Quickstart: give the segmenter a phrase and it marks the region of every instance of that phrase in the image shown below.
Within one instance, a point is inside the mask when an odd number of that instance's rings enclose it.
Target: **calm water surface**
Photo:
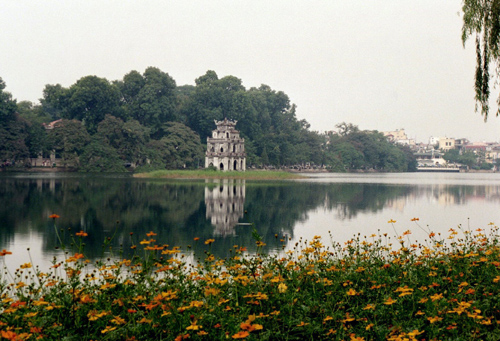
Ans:
[[[286,248],[291,247],[301,238],[310,240],[316,235],[324,236],[324,243],[329,245],[333,241],[342,243],[359,233],[363,236],[378,233],[401,234],[408,229],[412,231],[411,239],[421,241],[427,237],[426,229],[447,235],[449,229],[460,226],[464,229],[490,228],[489,222],[500,224],[500,174],[438,173],[356,174],[316,174],[305,180],[295,181],[202,180],[194,181],[134,179],[127,175],[91,175],[51,173],[47,174],[0,174],[0,250],[12,251],[13,255],[2,258],[10,268],[29,261],[47,268],[54,256],[62,257],[61,251],[56,249],[60,245],[55,228],[66,245],[70,245],[74,233],[82,230],[90,234],[85,239],[85,255],[91,258],[132,256],[130,247],[147,238],[145,234],[153,230],[158,244],[169,244],[202,253],[205,248],[204,239],[216,239],[211,251],[224,258],[235,244],[253,247],[252,231],[254,227],[262,237],[268,252],[281,251],[281,237],[286,236]],[[105,238],[110,238],[114,251],[102,247]],[[55,221],[48,217],[54,213],[61,217]],[[410,220],[418,216],[420,227]],[[396,224],[388,224],[388,220],[396,220]]]

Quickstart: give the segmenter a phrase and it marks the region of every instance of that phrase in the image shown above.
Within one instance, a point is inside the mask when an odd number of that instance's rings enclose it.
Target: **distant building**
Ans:
[[[455,148],[455,139],[453,138],[448,138],[444,137],[439,139],[439,149],[444,151],[448,151]]]
[[[414,146],[416,144],[414,139],[409,139],[404,129],[397,129],[394,131],[390,131],[382,132],[383,135],[391,142],[403,145]]]
[[[240,137],[239,132],[235,128],[237,121],[231,121],[226,118],[222,121],[215,121],[217,128],[212,131],[212,137],[207,137],[207,148],[205,160],[205,168],[212,166],[220,170],[225,171],[229,170],[244,171],[246,170],[246,155],[244,145],[244,139]]]
[[[433,146],[438,145],[439,143],[439,141],[440,137],[435,137],[433,136],[429,138],[429,144]]]
[[[446,161],[443,158],[443,152],[433,149],[421,150],[413,154],[417,160],[419,167],[442,167],[446,165]]]
[[[461,151],[463,150],[465,146],[469,143],[469,140],[465,138],[458,138],[460,139],[455,139],[455,148]]]

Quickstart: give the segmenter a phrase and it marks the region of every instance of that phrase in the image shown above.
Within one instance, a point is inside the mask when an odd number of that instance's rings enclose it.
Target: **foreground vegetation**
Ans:
[[[448,238],[429,232],[429,238],[422,243],[412,243],[410,230],[393,240],[385,234],[375,234],[365,237],[358,236],[342,245],[325,246],[320,236],[299,242],[289,251],[274,255],[248,254],[244,246],[235,245],[229,258],[217,260],[211,252],[211,246],[218,241],[211,239],[204,241],[194,238],[193,243],[204,243],[206,251],[201,255],[159,242],[161,237],[150,231],[141,242],[131,234],[136,255],[126,261],[107,258],[92,264],[85,258],[84,241],[88,234],[82,231],[74,235],[75,250],[66,253],[65,260],[56,260],[49,271],[43,272],[31,263],[23,264],[15,273],[4,275],[1,286],[0,323],[0,338],[12,340],[49,339],[74,340],[220,340],[224,339],[273,340],[473,340],[499,340],[500,294],[498,287],[500,279],[500,249],[497,226],[486,236],[480,228],[475,232],[452,229]],[[260,248],[266,243],[254,232],[256,245]],[[16,256],[4,249],[0,254],[2,258]],[[111,237],[103,242],[105,248],[109,245]],[[419,229],[418,219],[414,217],[414,222]],[[121,259],[118,253],[112,258]]]
[[[223,172],[216,170],[203,169],[205,170],[159,170],[146,173],[139,173],[134,175],[134,177],[143,178],[171,178],[180,179],[184,178],[189,179],[238,179],[261,180],[274,180],[297,179],[304,178],[304,176],[294,173],[282,171],[247,171],[243,172],[237,171],[229,171]]]

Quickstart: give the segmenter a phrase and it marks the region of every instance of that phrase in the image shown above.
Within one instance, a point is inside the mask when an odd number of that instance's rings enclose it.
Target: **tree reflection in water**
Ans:
[[[211,252],[220,257],[227,257],[235,245],[246,246],[250,252],[256,251],[255,240],[251,237],[254,228],[267,245],[261,251],[266,252],[282,249],[282,240],[294,239],[294,227],[309,220],[309,215],[322,208],[332,215],[332,220],[353,220],[359,213],[378,212],[386,207],[399,205],[409,198],[432,198],[438,202],[463,205],[468,200],[484,197],[488,200],[499,200],[499,186],[481,186],[360,183],[323,183],[286,181],[202,180],[150,180],[125,177],[54,174],[50,176],[19,176],[1,174],[0,179],[0,249],[16,248],[16,241],[28,239],[31,234],[38,236],[37,242],[45,253],[51,254],[58,243],[50,214],[57,213],[60,217],[57,221],[61,236],[68,245],[73,241],[71,236],[81,230],[87,232],[85,252],[90,259],[102,257],[103,253],[110,254],[109,249],[103,250],[102,244],[107,237],[114,236],[110,244],[116,257],[130,257],[133,253],[131,246],[139,244],[149,231],[155,231],[158,244],[166,244],[203,253],[205,246],[203,240],[214,238],[216,242],[212,246]],[[199,242],[193,241],[195,237],[201,238]]]

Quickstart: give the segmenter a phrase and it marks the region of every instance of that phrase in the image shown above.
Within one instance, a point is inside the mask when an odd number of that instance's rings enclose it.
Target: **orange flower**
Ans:
[[[233,339],[241,339],[246,338],[249,334],[249,332],[245,331],[241,331],[233,335],[232,336]]]
[[[205,244],[208,245],[212,244],[215,240],[213,239],[209,239],[205,241]]]
[[[394,300],[390,297],[383,303],[386,305],[391,305],[397,302],[398,301]]]
[[[2,330],[0,333],[1,337],[10,340],[15,340],[17,336],[17,334],[15,332],[11,331],[6,331]]]
[[[347,293],[348,296],[354,296],[358,294],[355,289],[352,288],[348,290]]]
[[[150,231],[150,232],[146,234],[146,236],[151,237],[152,236],[156,236],[157,234],[152,231]]]
[[[1,251],[0,252],[0,256],[3,256],[8,255],[13,253],[4,249]]]
[[[84,237],[88,236],[88,234],[82,230],[81,231],[76,233],[75,235],[77,236]]]
[[[49,216],[49,218],[54,219],[60,218],[60,216],[56,214],[53,214]]]

